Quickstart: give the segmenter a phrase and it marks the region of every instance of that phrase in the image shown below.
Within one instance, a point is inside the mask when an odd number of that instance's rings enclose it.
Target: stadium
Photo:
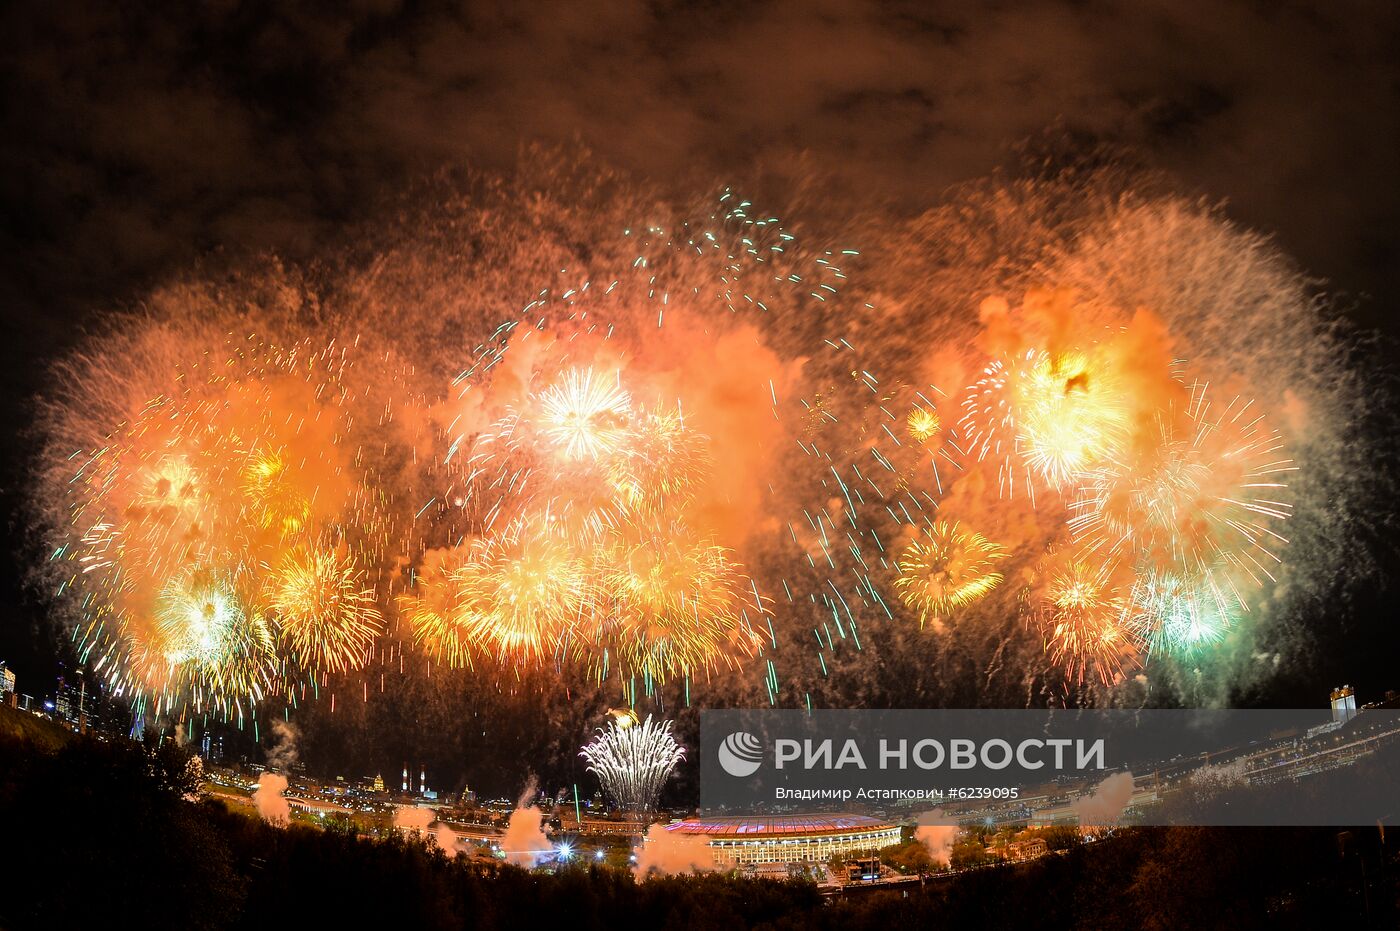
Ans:
[[[668,825],[666,830],[680,834],[705,836],[716,862],[722,865],[741,865],[767,863],[817,862],[829,860],[833,855],[847,856],[900,843],[901,827],[875,818],[850,814],[802,814],[767,818],[723,817],[691,819]]]

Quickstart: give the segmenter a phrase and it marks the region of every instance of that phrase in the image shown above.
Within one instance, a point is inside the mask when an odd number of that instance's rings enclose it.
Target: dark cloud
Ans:
[[[1108,2],[1005,4],[893,2],[642,3],[623,1],[539,6],[365,3],[321,14],[280,4],[104,7],[78,3],[18,4],[5,16],[6,145],[1,193],[8,213],[7,277],[105,290],[108,282],[217,245],[307,249],[337,223],[364,215],[394,184],[447,161],[507,166],[522,142],[581,140],[607,161],[670,185],[701,175],[742,180],[756,162],[772,165],[802,154],[853,189],[921,205],[947,184],[985,173],[1018,141],[1057,121],[1097,139],[1129,144],[1210,196],[1231,198],[1244,220],[1275,230],[1313,267],[1347,287],[1394,291],[1392,229],[1398,206],[1390,168],[1397,141],[1396,14],[1381,5]]]

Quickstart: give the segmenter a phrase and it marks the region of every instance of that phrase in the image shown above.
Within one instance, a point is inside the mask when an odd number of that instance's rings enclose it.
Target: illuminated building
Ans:
[[[901,841],[901,827],[875,818],[850,814],[812,814],[771,817],[698,818],[667,825],[666,830],[681,834],[706,836],[711,851],[717,863],[727,865],[791,862],[823,862],[836,855],[846,857],[896,844]]]
[[[1330,695],[1330,699],[1333,719],[1340,722],[1344,722],[1356,715],[1357,709],[1355,694],[1351,686],[1344,685],[1341,687],[1333,690]]]
[[[564,806],[560,816],[560,829],[566,833],[573,834],[640,837],[645,835],[653,821],[644,817],[618,818],[591,817],[576,818],[572,806]]]
[[[1002,858],[1011,861],[1020,861],[1032,859],[1045,855],[1048,851],[1048,845],[1044,839],[1035,837],[1022,840],[1012,841],[999,848],[998,852]]]
[[[218,762],[222,760],[224,755],[223,748],[223,737],[214,738],[209,731],[205,731],[201,738],[199,755],[209,762]]]
[[[75,677],[70,677],[60,671],[56,686],[54,715],[63,721],[76,726],[85,727],[90,704],[86,686],[86,680],[83,668],[78,668]]]

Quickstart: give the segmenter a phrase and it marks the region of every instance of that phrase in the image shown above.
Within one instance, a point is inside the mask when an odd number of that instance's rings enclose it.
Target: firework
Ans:
[[[245,696],[254,703],[266,695],[278,672],[273,637],[265,618],[250,604],[236,579],[201,569],[168,581],[157,597],[155,614],[157,651],[171,668],[173,678],[194,695],[203,694]]]
[[[1281,436],[1265,428],[1252,402],[1237,398],[1217,410],[1210,402],[1204,385],[1191,385],[1183,408],[1160,411],[1150,443],[1141,444],[1135,454],[1117,457],[1086,476],[1071,507],[1070,529],[1085,558],[1123,560],[1177,577],[1209,579],[1211,588],[1235,589],[1236,583],[1221,580],[1224,574],[1257,586],[1272,578],[1285,539],[1276,528],[1291,512],[1285,479],[1296,467],[1283,453]]]
[[[1026,466],[1053,488],[1065,486],[1078,475],[1117,453],[1127,436],[1127,411],[1123,394],[1107,366],[1086,353],[1068,352],[1056,354],[1040,354],[1019,383],[1017,426],[1018,447]]]
[[[709,455],[709,438],[688,425],[678,410],[641,414],[630,434],[630,441],[610,460],[608,468],[609,481],[623,508],[630,512],[644,511],[651,515],[684,509],[712,466]]]
[[[751,624],[765,613],[753,582],[723,546],[698,533],[693,525],[695,495],[713,475],[709,437],[695,429],[676,405],[633,403],[626,370],[593,368],[556,352],[587,354],[563,341],[538,344],[530,378],[510,383],[511,397],[500,402],[501,412],[478,435],[458,435],[453,448],[464,450],[464,529],[474,540],[450,549],[419,574],[417,590],[400,600],[416,641],[440,660],[463,667],[488,657],[514,665],[579,664],[599,677],[640,675],[648,684],[707,670],[754,655],[758,639]],[[508,351],[502,347],[488,352],[481,366],[488,373]],[[493,406],[489,383],[475,403]],[[538,338],[534,329],[526,329],[520,339]]]
[[[304,529],[311,515],[311,503],[297,486],[283,450],[262,450],[251,455],[243,473],[241,487],[248,502],[250,518],[263,529],[273,530],[284,536],[292,536]]]
[[[1064,667],[1068,681],[1079,686],[1091,674],[1106,685],[1116,681],[1138,653],[1138,642],[1131,627],[1124,623],[1125,600],[1114,581],[1111,567],[1075,561],[1052,571],[1045,586],[1039,624],[1046,648],[1053,661]]]
[[[498,419],[474,437],[459,436],[453,447],[467,446],[465,503],[482,515],[482,525],[475,530],[503,532],[509,522],[533,514],[566,534],[598,538],[616,523],[623,503],[609,481],[609,472],[628,457],[623,446],[631,441],[634,416],[638,415],[614,376],[611,381],[594,369],[573,367],[547,378],[543,388],[529,392],[523,404],[510,404]]]
[[[1001,583],[1003,576],[994,570],[996,563],[1006,555],[1004,549],[996,543],[989,542],[979,533],[963,530],[958,522],[939,521],[932,524],[922,536],[911,541],[906,547],[898,562],[899,575],[894,585],[906,604],[919,612],[921,624],[947,615],[983,597]]]
[[[932,385],[921,389],[902,383],[882,385],[866,372],[856,371],[845,386],[835,385],[805,401],[805,428],[801,448],[814,462],[823,499],[804,511],[803,521],[788,524],[792,537],[801,541],[811,557],[835,566],[848,547],[859,565],[862,578],[871,564],[887,565],[885,540],[929,519],[945,490],[945,476],[956,475],[962,468],[956,432],[945,428],[935,400],[944,394]]]
[[[909,435],[919,443],[925,443],[936,437],[941,429],[941,420],[935,410],[925,406],[915,406],[906,417],[906,425]]]
[[[634,709],[630,708],[620,708],[618,709],[609,709],[608,713],[619,729],[625,729],[639,723],[638,717]]]
[[[136,412],[116,425],[89,421],[75,408],[70,430],[92,450],[65,460],[64,498],[72,530],[57,551],[73,567],[60,589],[81,591],[84,620],[76,630],[81,653],[119,691],[164,708],[238,709],[287,687],[298,677],[338,672],[360,664],[379,628],[376,593],[357,566],[384,546],[384,525],[375,496],[346,436],[351,421],[344,354],[303,344],[285,350],[255,341],[218,343],[192,331],[150,336],[171,368],[145,367],[128,372],[122,400]],[[343,557],[316,553],[323,529],[352,540]]]
[[[474,658],[489,656],[518,663],[538,663],[562,650],[572,633],[579,630],[591,597],[584,562],[564,541],[532,524],[519,524],[500,537],[479,538],[445,557],[453,563],[424,573],[417,592],[403,597],[400,602],[415,639],[441,660],[455,666],[472,666]]]
[[[409,630],[415,642],[437,661],[454,668],[472,668],[479,648],[468,637],[468,628],[460,621],[476,609],[475,592],[468,584],[467,563],[458,563],[459,551],[448,554],[435,554],[435,558],[418,570],[414,592],[398,596],[398,614]]]
[[[280,635],[293,656],[303,668],[339,673],[362,664],[360,660],[382,630],[382,617],[378,609],[376,592],[366,583],[365,574],[348,554],[316,548],[303,548],[287,554],[275,570],[269,604],[278,619]]]
[[[624,669],[659,681],[712,668],[718,662],[753,655],[760,639],[751,624],[765,613],[751,583],[724,548],[706,541],[688,541],[683,527],[664,527],[622,537],[604,553],[600,581],[611,602],[610,630]]]
[[[672,737],[672,721],[655,722],[649,714],[641,724],[621,726],[615,717],[605,728],[600,729],[594,739],[583,747],[580,753],[588,762],[588,770],[597,774],[604,789],[622,811],[637,814],[653,811],[663,785],[685,755],[685,749]]]
[[[543,434],[556,451],[567,459],[589,458],[595,460],[616,451],[623,439],[630,409],[630,400],[617,381],[593,370],[576,368],[568,371],[539,397],[539,414]]]
[[[54,379],[60,422],[46,451],[44,521],[52,541],[51,588],[79,617],[74,637],[87,665],[158,710],[229,709],[355,669],[375,653],[385,589],[401,577],[398,624],[435,663],[475,668],[481,679],[552,664],[562,684],[581,671],[632,686],[726,678],[729,669],[761,668],[769,702],[803,700],[804,685],[780,687],[778,669],[795,643],[827,677],[834,651],[867,635],[886,650],[878,624],[957,616],[974,641],[1038,628],[1046,653],[1074,683],[1116,683],[1146,648],[1158,656],[1198,658],[1221,640],[1278,574],[1291,502],[1283,444],[1248,400],[1223,401],[1183,379],[1169,352],[1191,352],[1195,371],[1280,401],[1317,461],[1338,462],[1344,422],[1326,386],[1342,355],[1329,336],[1282,365],[1228,351],[1264,335],[1259,317],[1289,309],[1289,326],[1266,327],[1273,347],[1301,332],[1293,292],[1220,271],[1273,253],[1257,242],[1222,264],[1227,236],[1205,251],[1193,248],[1215,220],[1176,224],[1149,252],[1088,242],[1098,216],[1056,240],[1044,265],[1010,257],[1005,273],[939,258],[929,282],[938,299],[885,308],[846,299],[842,252],[800,249],[776,221],[727,193],[711,222],[629,228],[626,243],[589,242],[591,268],[617,267],[616,280],[541,282],[523,318],[489,333],[464,316],[465,305],[494,307],[540,267],[537,255],[508,270],[425,260],[441,245],[396,251],[341,294],[383,316],[363,328],[385,357],[403,352],[445,396],[391,404],[364,378],[358,340],[339,342],[284,288],[251,337],[222,294],[186,314],[168,307],[109,335]],[[1065,290],[1027,293],[1020,309],[985,301],[976,327],[955,314],[894,323],[904,307],[948,306],[1056,274],[1056,250],[1083,246],[1098,257],[1065,281],[1093,296],[1076,305]],[[1019,573],[1008,597],[991,599],[1013,552],[1017,568],[1050,554],[1049,569]],[[436,432],[432,439],[392,450],[396,418]],[[437,300],[407,300],[428,283],[436,294],[471,294],[458,312]],[[887,262],[891,291],[918,293],[919,271],[895,289],[902,270]],[[1048,228],[1005,241],[1042,253]],[[1310,480],[1311,489],[1366,471],[1354,465]],[[1022,218],[1001,211],[989,231],[1017,230]],[[1246,326],[1218,308],[1237,304],[1255,317]],[[463,332],[483,345],[462,364]],[[1005,608],[1030,623],[1008,626],[993,615]]]
[[[964,396],[961,425],[966,435],[970,454],[979,461],[995,462],[999,489],[1006,496],[1013,495],[1018,482],[1026,487],[1035,476],[1052,488],[1063,487],[1081,473],[1115,454],[1128,435],[1127,401],[1110,368],[1096,353],[1073,351],[1054,353],[1034,349],[990,362]]]
[[[963,415],[958,423],[965,437],[968,454],[977,462],[990,461],[995,465],[998,487],[1004,496],[1013,496],[1018,479],[1027,484],[1030,478],[1024,474],[1019,445],[1020,400],[1029,374],[1047,365],[1046,354],[1036,350],[1028,350],[1021,355],[993,360],[987,364],[976,381],[968,387],[962,402]]]
[[[1221,641],[1232,626],[1242,605],[1238,595],[1222,590],[1216,575],[1195,576],[1151,570],[1140,574],[1129,597],[1129,619],[1136,633],[1151,651],[1191,657],[1204,648]]]

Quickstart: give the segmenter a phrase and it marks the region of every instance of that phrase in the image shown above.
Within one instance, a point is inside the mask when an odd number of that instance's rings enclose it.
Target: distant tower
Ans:
[[[1355,696],[1353,688],[1347,684],[1333,690],[1330,695],[1333,720],[1344,723],[1357,713]]]
[[[402,792],[409,792],[409,770],[406,762],[403,769],[402,784]]]
[[[420,795],[425,794],[426,792],[426,777],[425,764],[420,764],[419,791]]]

